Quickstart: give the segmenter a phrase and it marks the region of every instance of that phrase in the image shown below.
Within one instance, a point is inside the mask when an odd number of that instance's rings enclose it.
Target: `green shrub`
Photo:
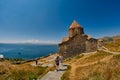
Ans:
[[[115,59],[119,59],[120,61],[120,54],[116,54],[118,55],[114,55],[113,58]]]
[[[78,59],[84,56],[84,54],[79,54],[81,55],[78,55],[74,58]]]
[[[104,78],[100,73],[94,72],[92,78],[92,80],[106,80]]]

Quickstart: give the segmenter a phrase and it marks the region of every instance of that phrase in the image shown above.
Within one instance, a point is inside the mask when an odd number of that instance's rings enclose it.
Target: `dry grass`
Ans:
[[[82,67],[79,67],[77,68],[75,74],[76,72],[76,79],[74,80],[119,80],[120,79],[119,74],[120,76],[120,72],[119,68],[120,66],[118,67],[119,66],[114,66],[114,67],[110,65],[110,62],[109,64],[105,63],[99,63],[97,64],[84,67],[80,68]]]
[[[119,38],[117,39],[112,42],[108,42],[105,46],[106,47],[111,51],[116,52],[120,52],[120,39]]]
[[[81,60],[77,63],[79,64],[83,64],[96,61],[99,61],[107,56],[111,55],[111,53],[106,52],[102,51],[98,51],[97,53],[91,55],[91,54],[83,60]]]
[[[66,72],[65,72],[61,78],[61,80],[71,80],[69,79],[71,66],[68,66],[68,68]]]
[[[85,67],[79,67],[77,68],[75,74],[76,72],[76,79],[74,80],[119,80],[120,78],[119,74],[120,76],[120,68],[119,70],[120,66],[120,57],[119,60],[118,61],[118,57],[116,58],[114,57],[107,62],[100,62],[96,64],[87,66]],[[115,56],[119,56],[117,55],[115,55]],[[120,56],[120,53],[119,55]]]
[[[85,54],[81,54],[79,55],[78,55],[74,58],[78,59],[82,58],[84,55]]]
[[[72,60],[70,60],[75,62],[71,64],[71,68],[63,75],[62,80],[119,80],[120,78],[120,54],[115,55],[115,54],[106,53],[106,52],[101,51],[99,52],[98,52],[94,54],[87,55],[87,58],[86,55],[79,59],[76,59],[76,61]],[[97,62],[93,64],[90,64],[94,62]],[[87,64],[89,65],[86,65]],[[73,68],[75,69],[72,69]],[[75,71],[72,71],[73,70]],[[73,74],[75,75],[72,75]]]
[[[36,79],[41,76],[46,72],[47,67],[34,67],[30,65],[23,65],[25,64],[19,65],[14,65],[12,64],[8,61],[3,61],[5,62],[0,62],[0,80],[31,80]]]

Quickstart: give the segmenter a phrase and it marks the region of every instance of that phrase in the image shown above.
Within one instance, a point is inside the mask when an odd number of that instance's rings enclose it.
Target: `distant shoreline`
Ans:
[[[58,45],[41,45],[35,44],[37,45],[33,44],[35,45],[31,44],[0,44],[0,54],[5,56],[4,57],[4,58],[15,59],[20,59],[29,60],[41,57],[47,56],[54,53],[58,52]]]
[[[21,64],[29,62],[32,62],[36,60],[36,58],[32,59],[26,60],[22,58],[4,58],[4,60],[8,60],[13,61],[13,64]],[[57,53],[52,53],[50,54],[49,54],[45,56],[39,57],[37,58],[38,60],[49,57],[50,56],[55,54],[59,54]]]

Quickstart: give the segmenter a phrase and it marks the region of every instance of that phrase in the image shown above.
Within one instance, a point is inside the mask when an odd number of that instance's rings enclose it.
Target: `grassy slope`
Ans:
[[[95,64],[83,67],[78,67],[76,70],[76,74],[77,72],[76,76],[83,76],[81,77],[76,78],[79,80],[119,80],[120,78],[119,74],[120,76],[120,68],[119,70],[120,65],[120,61],[119,63],[120,59],[116,58],[117,57],[113,57],[109,60],[107,61],[109,62],[106,62],[102,61],[104,62],[99,62]],[[116,56],[120,56],[120,55],[113,55]]]
[[[106,47],[111,51],[120,52],[120,38],[115,39],[114,41],[106,43],[105,47]]]
[[[21,59],[3,59],[5,60],[0,60],[0,80],[34,80],[32,79],[36,80],[39,79],[43,76],[49,71],[51,71],[55,70],[55,66],[51,67],[40,67],[40,65],[38,66],[34,66],[30,65],[35,63],[35,61],[25,62],[27,63],[22,63],[23,62],[25,61]],[[50,62],[49,61],[51,57],[52,56],[53,56],[53,55],[49,56],[38,60],[39,62],[43,62],[43,64],[46,63],[44,64],[48,63],[52,63]],[[55,55],[54,56],[57,56],[57,54],[53,54]],[[20,63],[22,64],[16,64],[16,63]],[[54,61],[53,62],[54,64]]]
[[[106,47],[111,51],[120,52],[120,35],[116,36],[110,37],[106,37],[102,38],[105,43],[105,47]]]
[[[47,72],[47,69],[49,68],[45,67],[34,67],[30,65],[25,64],[15,65],[12,64],[8,61],[2,61],[4,62],[0,62],[0,80],[31,80],[36,79],[41,76],[46,72]]]
[[[120,78],[120,68],[119,70],[120,66],[120,54],[112,54],[101,51],[99,52],[98,52],[94,54],[85,55],[79,58],[75,58],[68,61],[66,62],[69,63],[70,63],[71,68],[68,68],[70,69],[66,72],[65,73],[62,78],[62,80],[119,80]]]

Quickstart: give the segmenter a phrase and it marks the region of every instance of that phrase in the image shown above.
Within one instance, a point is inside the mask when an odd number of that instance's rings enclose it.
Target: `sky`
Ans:
[[[68,36],[68,30],[74,19],[75,20],[79,23],[79,24],[83,26],[85,34],[88,34],[95,38],[100,38],[105,36],[109,36],[120,35],[120,0],[0,0],[0,43],[11,43],[24,42],[43,43],[60,43],[63,37]]]

